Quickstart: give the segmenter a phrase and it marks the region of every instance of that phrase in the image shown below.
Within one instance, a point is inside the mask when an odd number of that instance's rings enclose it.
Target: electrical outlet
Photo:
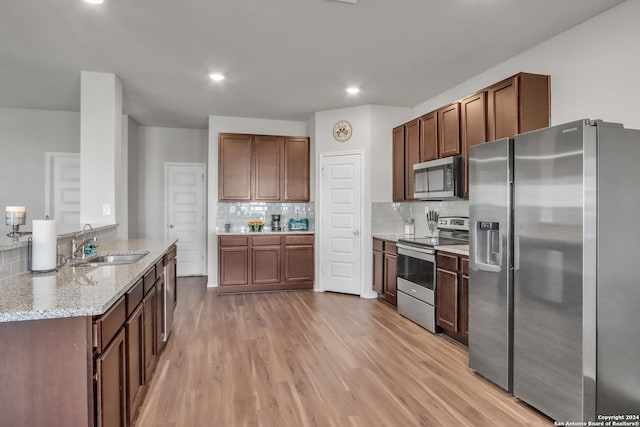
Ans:
[[[299,213],[301,211],[300,207],[295,207],[295,213]]]

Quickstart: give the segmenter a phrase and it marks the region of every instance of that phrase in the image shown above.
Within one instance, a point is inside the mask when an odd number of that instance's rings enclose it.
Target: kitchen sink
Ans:
[[[131,264],[136,262],[146,256],[150,252],[139,252],[133,253],[127,252],[129,253],[109,253],[93,255],[83,260],[79,260],[76,262],[72,262],[72,266],[101,266],[116,265]]]

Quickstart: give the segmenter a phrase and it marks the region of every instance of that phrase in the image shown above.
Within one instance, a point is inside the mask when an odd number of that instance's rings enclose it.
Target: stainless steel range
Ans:
[[[431,332],[435,332],[435,295],[436,285],[435,280],[436,274],[435,251],[437,246],[448,245],[468,245],[469,227],[468,218],[460,217],[441,217],[438,222],[439,237],[428,237],[406,238],[399,239],[397,246],[398,252],[397,291],[397,304],[398,312]]]

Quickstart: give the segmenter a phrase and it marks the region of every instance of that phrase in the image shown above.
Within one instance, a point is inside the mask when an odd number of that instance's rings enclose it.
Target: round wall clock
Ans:
[[[342,120],[337,122],[334,126],[333,131],[333,135],[336,140],[340,142],[345,142],[351,137],[352,133],[352,128],[349,122],[344,120]]]

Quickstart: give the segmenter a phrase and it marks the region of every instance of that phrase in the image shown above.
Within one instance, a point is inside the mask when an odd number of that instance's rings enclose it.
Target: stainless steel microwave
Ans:
[[[462,197],[462,179],[463,175],[462,170],[463,167],[462,156],[453,156],[416,164],[413,165],[414,179],[414,198],[422,200],[439,200],[456,199]]]

